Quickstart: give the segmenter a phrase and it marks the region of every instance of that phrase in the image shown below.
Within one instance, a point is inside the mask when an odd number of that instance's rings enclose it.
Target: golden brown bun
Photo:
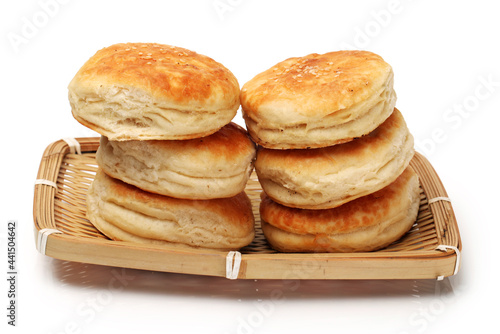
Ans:
[[[365,51],[339,51],[322,54],[311,54],[307,56],[288,59],[259,74],[243,85],[240,95],[243,114],[250,134],[255,142],[267,148],[278,149],[297,149],[325,147],[348,141],[371,132],[391,114],[396,102],[396,97],[393,87],[393,70],[379,55]]]
[[[193,199],[204,199],[232,197],[243,191],[252,171],[256,153],[255,145],[250,139],[245,129],[234,123],[230,123],[215,133],[206,137],[187,140],[121,141],[110,141],[105,137],[101,137],[100,145],[96,155],[96,160],[99,166],[109,175],[147,191],[178,198]]]
[[[260,210],[263,231],[268,241],[276,250],[284,252],[360,252],[377,250],[384,247],[397,240],[411,228],[417,217],[419,206],[419,186],[418,177],[411,167],[408,167],[403,174],[388,186],[377,192],[354,200],[334,209],[320,210],[308,210],[285,207],[272,201],[269,197],[263,195]]]
[[[273,200],[286,206],[309,209],[324,209],[336,207],[354,199],[379,190],[391,183],[405,170],[414,154],[414,141],[399,110],[395,109],[393,114],[383,123],[370,134],[346,143],[323,148],[304,150],[275,150],[262,148],[258,150],[255,168],[261,184],[264,190]]]
[[[154,43],[125,43],[114,45],[101,49],[84,64],[69,84],[69,99],[74,117],[84,125],[113,140],[187,139],[201,137],[213,133],[231,121],[239,108],[239,84],[233,74],[224,66],[210,58],[187,49]]]
[[[104,234],[110,238],[116,240],[144,243],[174,245],[215,249],[238,249],[249,244],[254,238],[254,219],[250,200],[244,192],[230,198],[206,200],[184,200],[150,193],[107,176],[100,168],[87,194],[87,218]]]

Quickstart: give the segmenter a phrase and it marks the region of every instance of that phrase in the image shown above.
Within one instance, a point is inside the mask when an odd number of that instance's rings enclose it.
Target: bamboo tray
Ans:
[[[77,138],[57,141],[47,147],[41,160],[34,193],[34,224],[37,249],[45,255],[62,260],[129,268],[178,273],[204,275],[243,279],[440,279],[456,274],[460,265],[461,242],[458,227],[451,203],[439,178],[432,166],[419,152],[410,163],[420,177],[421,191],[420,209],[416,222],[410,231],[399,240],[386,248],[375,252],[338,254],[334,253],[304,254],[299,253],[289,254],[276,252],[269,247],[260,228],[259,205],[261,188],[254,173],[247,186],[246,191],[252,201],[256,222],[256,237],[250,245],[240,250],[241,257],[238,270],[234,272],[235,263],[227,252],[201,249],[181,250],[166,246],[146,245],[108,240],[86,218],[86,193],[96,171],[95,153],[99,144],[99,138]],[[233,277],[227,276],[231,268]]]

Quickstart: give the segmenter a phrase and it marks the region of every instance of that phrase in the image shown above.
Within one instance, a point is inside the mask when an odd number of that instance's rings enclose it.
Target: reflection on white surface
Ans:
[[[270,298],[274,294],[291,299],[329,299],[367,297],[413,297],[418,298],[427,296],[442,297],[448,297],[453,294],[453,288],[448,277],[441,281],[433,280],[287,280],[247,279],[229,280],[225,278],[149,271],[104,266],[57,260],[53,260],[51,264],[55,279],[63,285],[69,285],[86,289],[118,289],[122,285],[130,293],[158,294],[217,298],[242,299]]]
[[[64,318],[54,320],[49,326],[51,332],[59,332],[61,328],[72,327],[83,333],[112,325],[124,317],[128,319],[127,332],[153,330],[157,327],[148,327],[162,319],[173,328],[185,328],[188,332],[249,333],[303,332],[307,323],[314,322],[313,329],[333,325],[338,329],[358,333],[372,327],[384,328],[386,333],[424,333],[441,322],[459,299],[463,286],[457,283],[457,276],[440,281],[434,280],[262,280],[229,280],[225,278],[148,271],[87,264],[45,258],[45,274],[50,275],[53,290],[58,292],[54,297],[65,301],[69,305]],[[361,315],[370,322],[359,322]],[[54,299],[53,304],[60,304]]]

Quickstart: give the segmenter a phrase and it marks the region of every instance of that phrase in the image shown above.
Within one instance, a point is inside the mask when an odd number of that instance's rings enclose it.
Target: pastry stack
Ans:
[[[419,206],[419,182],[416,174],[409,165],[414,152],[413,139],[399,110],[395,108],[396,96],[393,86],[393,69],[379,55],[365,51],[340,51],[288,59],[255,76],[242,87],[240,98],[243,114],[249,134],[258,145],[255,169],[263,189],[260,211],[263,232],[272,247],[281,252],[360,252],[380,249],[399,239],[415,222]]]
[[[254,239],[254,219],[250,201],[244,190],[254,166],[256,149],[245,129],[231,122],[240,106],[238,81],[227,68],[210,58],[184,48],[152,43],[124,43],[116,44],[100,50],[83,65],[69,85],[69,98],[73,115],[79,122],[101,134],[100,146],[96,154],[98,170],[87,195],[87,217],[103,234],[115,240],[155,244],[165,244],[178,247],[195,247],[226,250],[236,250],[249,244]]]

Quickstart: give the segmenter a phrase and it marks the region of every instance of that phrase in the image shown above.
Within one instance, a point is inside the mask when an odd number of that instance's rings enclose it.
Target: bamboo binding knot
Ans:
[[[57,184],[54,182],[50,180],[44,179],[36,179],[35,182],[35,186],[38,185],[45,185],[49,186],[54,187],[57,193],[58,188]]]
[[[454,250],[457,255],[456,264],[455,262],[455,267],[453,275],[456,275],[458,272],[461,262],[461,254],[460,250],[456,247],[454,246],[444,245],[440,245],[436,247],[436,250],[442,251],[446,252],[449,249]],[[437,280],[443,280],[444,278],[444,276],[439,276],[438,275]]]
[[[237,251],[231,251],[227,254],[226,259],[226,278],[233,280],[238,278],[239,271],[241,262],[241,253]]]
[[[428,204],[430,204],[440,201],[446,201],[451,203],[451,202],[450,198],[446,197],[435,197],[431,199],[428,199]]]
[[[46,249],[48,236],[55,233],[64,233],[56,229],[52,229],[46,228],[38,231],[36,243],[36,248],[41,254],[46,255]]]
[[[76,153],[81,155],[81,147],[79,142],[74,138],[63,138],[62,140],[66,142],[68,145],[70,149],[70,153],[72,154]]]

